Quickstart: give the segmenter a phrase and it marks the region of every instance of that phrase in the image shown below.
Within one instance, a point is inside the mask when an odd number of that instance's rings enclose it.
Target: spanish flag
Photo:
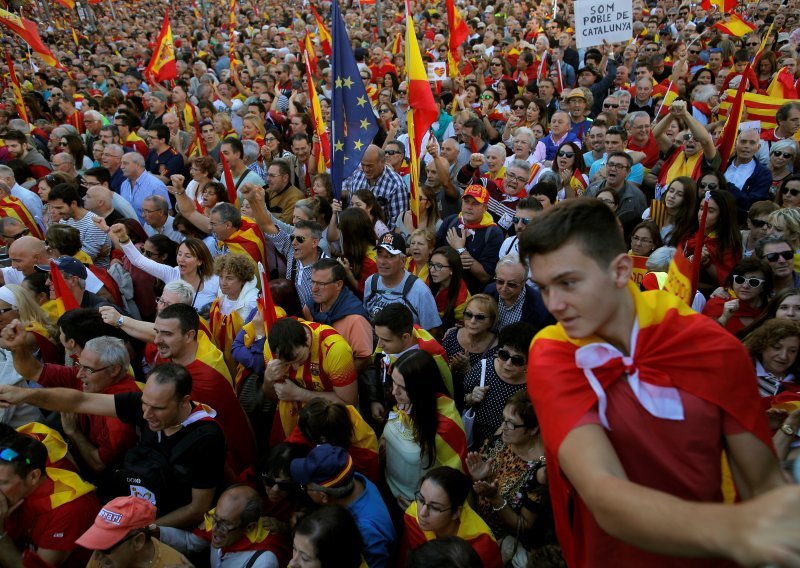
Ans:
[[[51,283],[54,299],[56,303],[56,312],[58,317],[71,310],[80,308],[79,304],[67,285],[55,262],[51,258],[50,263],[51,269],[50,274]]]
[[[258,308],[262,316],[266,330],[269,330],[273,324],[277,321],[278,316],[269,285],[269,280],[264,265],[259,261],[258,266],[259,280],[261,289],[261,293],[258,300]]]
[[[641,410],[637,416],[637,428],[643,431],[666,420],[680,421],[683,414],[680,392],[685,392],[718,408],[719,413],[730,415],[743,430],[753,433],[767,448],[771,448],[771,436],[759,397],[751,359],[742,344],[708,317],[696,313],[682,300],[665,291],[640,292],[632,282],[627,288],[634,305],[638,327],[629,361],[598,336],[573,340],[561,324],[546,327],[534,338],[529,353],[528,389],[540,423],[548,469],[548,481],[558,537],[566,563],[570,566],[588,565],[587,550],[581,543],[602,531],[591,513],[574,492],[568,480],[560,471],[558,456],[561,443],[587,413],[596,408],[601,421],[612,433],[623,428],[624,418],[605,412],[606,393],[636,370],[641,393],[648,393],[656,399],[647,404],[640,398]],[[672,478],[657,484],[638,471],[626,471],[630,481],[675,494],[692,495],[694,500],[703,500],[694,487],[669,472],[661,472]],[[605,535],[604,539],[617,558],[625,558],[628,566],[647,566],[654,559],[653,554]],[[651,454],[650,448],[636,442],[628,451]],[[720,444],[718,456],[711,456],[710,462],[721,463],[722,449]],[[697,345],[703,345],[703,357],[697,357]],[[721,499],[721,491],[704,499]],[[722,484],[721,467],[711,476],[718,475]],[[582,369],[575,364],[580,359]]]
[[[332,39],[330,33],[326,28],[323,20],[312,3],[309,5],[317,24],[318,31],[317,31],[323,51],[329,58],[332,54],[332,50],[331,43]]]
[[[768,87],[766,92],[768,96],[781,99],[797,99],[798,95],[793,74],[785,67],[782,67],[777,73]]]
[[[733,154],[739,128],[745,108],[744,100],[748,81],[746,80],[747,74],[751,68],[751,64],[749,62],[744,72],[730,108],[724,125],[717,144],[721,159],[720,170],[724,172],[728,165],[728,161]]]
[[[419,47],[414,28],[414,21],[411,14],[409,0],[406,0],[406,64],[408,72],[408,97],[409,109],[407,113],[407,121],[410,155],[410,201],[412,216],[412,224],[415,229],[418,225],[420,201],[420,191],[419,187],[421,146],[425,135],[438,117],[438,112],[428,80],[427,73],[420,54]]]
[[[192,0],[192,6],[194,15],[196,19],[200,20],[202,19],[202,15],[197,4],[195,0]]]
[[[229,202],[239,207],[240,203],[238,198],[238,194],[228,162],[224,155],[220,152],[220,158],[223,169],[223,178],[228,194]]]
[[[733,12],[727,13],[727,21],[715,23],[712,27],[728,35],[738,37],[742,37],[755,31],[756,27],[750,23],[746,22]]]
[[[669,266],[665,283],[664,282],[663,290],[672,294],[684,301],[687,305],[691,306],[693,302],[692,275],[691,265],[685,255],[682,247],[678,247]]]
[[[309,76],[319,78],[319,66],[318,61],[310,35],[307,31],[301,44],[301,51],[305,56],[307,60],[306,68],[309,72]]]
[[[66,8],[70,9],[70,10],[75,8],[75,4],[74,0],[56,0],[58,4],[59,4]]]
[[[729,14],[733,12],[737,5],[736,0],[702,0],[701,5],[706,11],[710,11],[715,7],[721,13],[725,13]]]
[[[449,33],[448,45],[449,47],[449,59],[452,58],[453,62],[459,62],[458,49],[463,42],[467,40],[469,33],[466,23],[455,6],[453,0],[445,0]]]
[[[392,43],[391,48],[391,54],[395,55],[400,53],[402,48],[402,33],[398,32],[395,37]]]
[[[478,555],[484,568],[500,568],[504,565],[499,547],[488,525],[471,507],[467,502],[462,508],[456,537],[464,540],[473,548]],[[415,501],[409,506],[404,515],[404,521],[405,529],[403,537],[403,542],[399,548],[401,557],[398,566],[405,566],[407,553],[414,550],[426,542],[437,538],[435,533],[431,531],[424,531],[419,524],[419,518],[418,505]]]
[[[584,177],[580,170],[576,169],[570,179],[569,184],[571,188],[575,193],[576,196],[581,197],[583,196],[588,186]]]
[[[155,82],[170,80],[177,78],[177,68],[171,27],[168,12],[168,10],[165,15],[152,57],[145,71],[145,75]]]
[[[198,119],[195,108],[191,103],[187,102],[184,111],[184,115],[186,111],[186,106],[190,110],[191,116],[195,136],[189,148],[188,153],[189,157],[200,156],[207,156],[208,154],[205,142],[202,136],[200,122]]]
[[[310,102],[311,115],[315,133],[319,139],[319,150],[317,154],[317,172],[324,172],[330,167],[330,142],[326,125],[321,113],[321,107],[312,76],[311,62],[309,56],[309,50],[305,51],[305,61],[307,73],[306,77]],[[306,35],[306,41],[308,42],[308,35]],[[307,190],[313,191],[312,187]]]
[[[236,58],[235,53],[235,40],[236,36],[235,31],[235,8],[236,0],[230,0],[229,6],[229,56],[231,69],[235,69]]]
[[[16,109],[19,116],[22,119],[27,123],[28,121],[27,111],[25,105],[18,80],[16,74],[13,63],[8,53],[6,51],[5,56],[7,65],[9,70],[10,80],[10,85],[12,89]]]
[[[776,114],[782,105],[790,101],[772,96],[746,92],[743,97],[744,105],[746,112],[746,119],[754,121],[757,120],[761,122],[761,128],[762,132],[773,129],[777,126],[776,119]],[[720,107],[719,112],[720,118],[726,118],[731,115],[731,108],[737,92],[729,88],[726,92],[728,96],[726,100],[720,103]]]
[[[242,318],[238,311],[234,309],[227,315],[223,315],[221,307],[221,298],[217,297],[212,304],[209,314],[209,323],[213,339],[223,355],[224,361],[227,367],[231,377],[237,376],[238,370],[238,364],[233,358],[231,351],[232,344],[236,336],[241,329],[244,323]]]
[[[35,23],[1,8],[0,9],[0,23],[21,37],[33,51],[37,53],[47,65],[63,70],[69,74],[68,70],[60,63],[48,48],[42,41],[38,33]]]

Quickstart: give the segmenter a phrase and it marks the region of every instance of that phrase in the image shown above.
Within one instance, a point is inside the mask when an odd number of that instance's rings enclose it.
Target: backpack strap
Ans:
[[[369,296],[364,300],[363,304],[365,307],[369,305],[369,303],[373,297],[377,294],[378,290],[378,277],[377,273],[371,276],[370,285]]]
[[[252,568],[257,560],[263,553],[267,552],[268,551],[261,549],[263,550],[257,550],[253,553],[244,567],[245,568]]]
[[[409,307],[415,317],[418,318],[418,313],[412,303],[407,300],[407,296],[410,292],[418,278],[418,277],[413,274],[409,273],[408,278],[407,278],[402,291],[402,299],[405,305]]]

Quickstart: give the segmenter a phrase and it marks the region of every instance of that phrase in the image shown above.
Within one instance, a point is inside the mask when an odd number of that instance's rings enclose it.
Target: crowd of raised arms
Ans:
[[[800,103],[798,73],[800,1],[633,0],[632,7],[602,6],[632,26],[629,41],[579,38],[585,8],[570,0],[398,2],[135,0],[10,2],[0,14],[3,60],[0,116],[0,288],[0,567],[126,568],[371,568],[800,566],[800,437]],[[435,81],[420,79],[417,53]],[[433,122],[417,140],[426,107]]]

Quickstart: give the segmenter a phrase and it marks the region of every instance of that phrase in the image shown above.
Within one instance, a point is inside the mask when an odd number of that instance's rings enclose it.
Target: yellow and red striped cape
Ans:
[[[499,547],[488,525],[466,502],[462,509],[458,530],[456,536],[466,541],[473,548],[480,558],[484,568],[501,568],[503,563]],[[425,531],[420,527],[418,517],[418,507],[416,502],[412,502],[404,514],[405,531],[400,549],[400,561],[398,565],[405,565],[406,555],[426,542],[436,539],[436,534],[430,531]]]
[[[269,531],[264,525],[262,519],[259,517],[254,528],[245,532],[241,539],[222,550],[222,554],[237,552],[264,550],[273,552],[278,559],[278,566],[286,566],[290,558],[290,542],[287,536]],[[194,530],[193,534],[208,542],[212,540],[212,528],[215,508],[208,511],[204,516],[203,524]]]
[[[18,198],[9,195],[0,201],[0,217],[7,218],[14,218],[24,225],[28,230],[30,235],[44,241],[44,236],[39,226],[31,214],[24,205]]]
[[[699,181],[703,156],[703,152],[699,151],[688,159],[682,147],[673,152],[671,156],[664,163],[662,167],[658,182],[660,186],[666,188],[675,178],[683,176]]]
[[[312,332],[311,348],[308,360],[295,371],[290,371],[286,378],[304,389],[320,392],[333,392],[334,388],[352,384],[357,378],[352,350],[346,340],[332,327],[314,322],[298,320]],[[298,414],[303,405],[297,401],[280,401],[272,429],[271,442],[280,443],[291,433],[297,424]],[[273,358],[269,347],[269,343],[265,342],[264,348],[265,364]]]
[[[212,304],[209,315],[209,321],[211,336],[219,349],[223,355],[225,363],[229,371],[231,377],[237,376],[239,364],[234,360],[231,353],[231,349],[234,339],[245,323],[238,311],[234,309],[226,316],[221,313],[221,300],[218,296]]]
[[[437,397],[437,410],[436,459],[439,465],[451,467],[463,472],[467,471],[465,463],[467,451],[467,442],[462,420],[453,400],[440,393]]]
[[[263,234],[260,229],[254,221],[246,217],[242,217],[242,223],[239,229],[223,242],[230,253],[241,253],[250,256],[256,264],[261,262],[266,269],[269,270],[269,264],[266,257],[266,246]]]
[[[640,292],[631,281],[627,288],[633,299],[639,329],[635,350],[631,355],[641,382],[658,387],[676,388],[713,404],[736,420],[741,427],[758,437],[766,446],[771,448],[770,432],[759,397],[752,362],[743,345],[710,319],[695,312],[678,297],[663,291]],[[560,323],[543,329],[533,340],[529,354],[528,389],[539,420],[545,445],[549,485],[558,536],[566,562],[571,566],[584,566],[589,552],[583,545],[588,531],[597,532],[592,516],[559,469],[558,454],[561,443],[580,420],[598,404],[598,398],[583,371],[576,366],[576,350],[586,345],[606,342],[597,335],[578,340],[569,337]],[[592,370],[601,389],[607,390],[618,380],[626,376],[624,363],[618,358]],[[650,554],[620,543],[632,555],[626,565],[637,565],[638,554]],[[647,485],[648,480],[632,479],[636,483]]]
[[[457,299],[454,308],[454,317],[456,322],[463,322],[465,308],[471,297],[470,293],[466,286],[465,282],[462,280],[459,287]],[[435,298],[440,317],[444,317],[446,308],[448,303],[448,288],[442,288],[437,294]]]

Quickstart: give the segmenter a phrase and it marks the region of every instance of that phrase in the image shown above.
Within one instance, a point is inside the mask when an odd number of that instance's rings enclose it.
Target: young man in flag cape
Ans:
[[[531,344],[528,385],[544,437],[549,482],[559,540],[569,566],[604,566],[612,558],[615,566],[729,566],[727,558],[747,566],[800,563],[800,487],[786,487],[772,448],[767,422],[760,404],[752,363],[745,349],[711,321],[696,314],[678,298],[661,291],[641,293],[630,281],[632,263],[612,212],[600,202],[574,200],[559,204],[539,217],[523,234],[520,247],[547,306],[559,323],[540,332]],[[746,502],[723,506],[721,488],[723,449],[735,472],[739,494]]]

